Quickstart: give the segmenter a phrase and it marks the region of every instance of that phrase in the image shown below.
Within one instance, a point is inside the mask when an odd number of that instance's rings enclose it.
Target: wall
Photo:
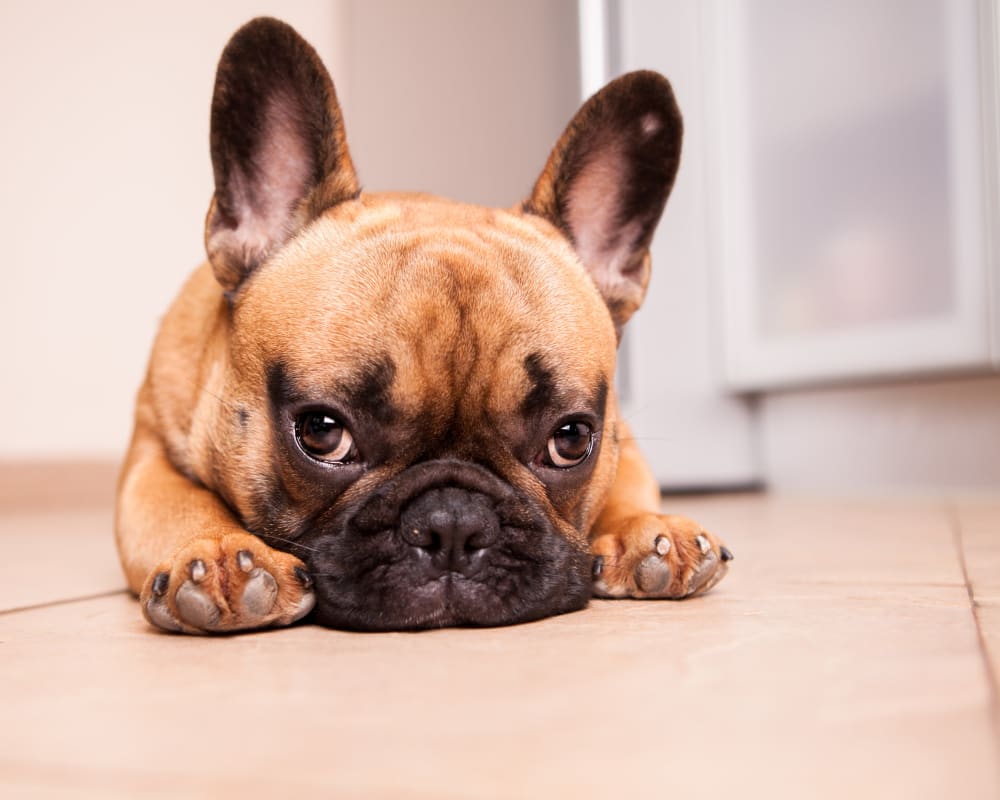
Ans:
[[[188,273],[203,259],[202,224],[212,190],[208,145],[209,108],[217,58],[232,32],[251,17],[266,13],[290,21],[312,42],[331,69],[344,108],[349,138],[365,188],[427,190],[474,202],[510,205],[527,194],[549,151],[578,104],[576,6],[573,0],[492,4],[454,0],[394,1],[252,0],[148,4],[111,0],[83,3],[17,1],[0,4],[0,99],[5,115],[0,131],[0,212],[4,245],[0,290],[0,351],[2,362],[0,460],[118,458],[128,442],[132,406],[158,320]]]
[[[469,201],[509,205],[527,193],[553,142],[578,105],[576,3],[571,0],[493,4],[443,0],[339,0],[223,0],[150,5],[108,0],[83,4],[10,0],[0,5],[0,100],[5,111],[0,133],[0,226],[5,248],[0,274],[0,357],[4,369],[0,397],[0,460],[119,458],[128,438],[132,405],[158,319],[188,272],[203,258],[201,224],[212,188],[207,146],[209,105],[216,60],[231,32],[255,14],[279,14],[304,32],[331,67],[345,111],[351,145],[366,188],[425,189]],[[635,322],[629,367],[639,396],[655,398],[632,407],[661,476],[670,484],[739,481],[762,474],[773,487],[870,489],[939,486],[1000,487],[1000,379],[968,379],[774,393],[759,398],[757,425],[748,425],[746,402],[721,392],[712,289],[704,264],[712,242],[704,189],[706,156],[696,0],[662,2],[630,2],[625,9],[627,46],[619,67],[657,67],[671,75],[689,122],[685,160],[657,241],[649,306]],[[635,10],[660,14],[658,26],[644,25]]]
[[[203,259],[202,226],[212,188],[208,149],[208,116],[216,61],[227,39],[240,24],[261,13],[278,14],[302,29],[338,73],[338,39],[343,33],[343,3],[310,0],[137,3],[120,0],[79,3],[26,0],[0,4],[0,103],[4,110],[0,134],[0,225],[4,246],[0,283],[0,351],[4,367],[0,400],[0,459],[119,457],[128,439],[134,394],[140,383],[156,323],[187,273]]]
[[[559,135],[579,106],[576,0],[505,0],[502,4],[461,0],[361,0],[350,6],[349,50],[350,96],[344,106],[348,135],[357,168],[365,189],[425,191],[472,203],[508,207],[527,196]]]
[[[830,490],[852,492],[975,490],[1000,490],[1000,377],[971,378],[782,392],[762,396],[759,407],[760,440],[764,473],[769,486],[778,490]]]

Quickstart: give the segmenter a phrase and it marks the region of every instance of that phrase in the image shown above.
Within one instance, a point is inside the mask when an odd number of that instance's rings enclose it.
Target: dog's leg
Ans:
[[[289,624],[305,616],[315,603],[312,582],[299,558],[273,549],[241,527],[217,496],[193,483],[172,466],[159,439],[143,424],[140,417],[121,479],[116,518],[118,548],[130,589],[139,596],[143,613],[152,624],[162,629],[192,633],[223,632]]]
[[[708,591],[725,576],[732,554],[717,538],[688,518],[661,514],[659,487],[626,426],[622,423],[619,430],[620,448],[618,473],[605,506],[591,534],[594,563],[594,595],[608,597],[660,598],[680,599]]]

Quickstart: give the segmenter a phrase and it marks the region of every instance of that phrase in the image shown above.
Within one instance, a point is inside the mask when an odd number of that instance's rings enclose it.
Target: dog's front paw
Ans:
[[[713,587],[726,575],[733,554],[714,537],[690,519],[682,517],[650,513],[627,518],[616,531],[599,535],[592,544],[593,562],[593,594],[600,597],[665,598],[679,599],[706,592]]]
[[[312,581],[299,558],[270,548],[254,535],[236,533],[217,538],[200,538],[189,541],[150,574],[140,595],[140,602],[146,619],[155,626],[170,631],[193,633],[219,633],[290,624],[305,616],[316,603]]]

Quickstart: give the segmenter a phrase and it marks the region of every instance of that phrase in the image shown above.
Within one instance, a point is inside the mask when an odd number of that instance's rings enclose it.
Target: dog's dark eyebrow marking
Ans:
[[[606,407],[609,389],[607,379],[602,375],[599,380],[593,396],[592,407],[598,416],[603,418],[606,413]]]
[[[288,375],[287,369],[283,363],[277,362],[268,366],[266,370],[266,378],[269,397],[273,412],[277,410],[282,406],[290,403],[303,401],[306,399],[295,386]]]
[[[535,352],[524,358],[524,367],[528,377],[529,389],[522,402],[520,408],[522,415],[526,417],[540,416],[559,402],[573,401],[571,397],[560,392],[554,373],[544,363],[544,359],[540,353]],[[605,376],[600,376],[594,385],[593,391],[589,396],[577,395],[575,402],[582,402],[599,417],[605,416],[609,387]]]
[[[536,352],[528,355],[524,360],[524,367],[528,377],[530,387],[521,404],[520,410],[523,416],[527,417],[538,416],[551,406],[555,397],[556,387],[552,372],[544,365],[542,355]]]
[[[391,399],[392,388],[396,372],[395,364],[387,354],[367,363],[357,374],[355,378],[344,385],[341,390],[350,404],[353,412],[365,416],[383,426],[391,425],[396,419],[398,412]]]
[[[270,365],[267,369],[267,386],[273,414],[277,414],[283,406],[314,401],[321,404],[325,401],[341,406],[344,413],[371,420],[382,426],[391,424],[397,417],[398,411],[391,401],[392,388],[396,370],[394,363],[387,355],[369,361],[359,368],[351,377],[335,386],[330,387],[328,398],[307,396],[292,380],[285,365],[279,362]]]

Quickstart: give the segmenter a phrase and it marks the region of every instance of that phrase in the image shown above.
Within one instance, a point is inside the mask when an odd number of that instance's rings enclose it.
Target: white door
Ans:
[[[996,4],[971,0],[631,0],[580,2],[585,90],[610,75],[637,68],[653,68],[670,77],[685,117],[686,136],[681,171],[654,245],[651,293],[624,345],[622,378],[626,407],[663,483],[707,487],[762,479],[754,410],[762,393],[787,386],[993,370],[1000,354],[998,245],[997,44]]]
[[[964,0],[720,0],[705,6],[705,39],[711,51],[707,68],[714,146],[712,191],[718,206],[719,267],[724,308],[727,383],[734,388],[752,389],[845,378],[893,376],[988,368],[997,359],[990,333],[992,256],[990,236],[996,225],[997,168],[993,4]]]

